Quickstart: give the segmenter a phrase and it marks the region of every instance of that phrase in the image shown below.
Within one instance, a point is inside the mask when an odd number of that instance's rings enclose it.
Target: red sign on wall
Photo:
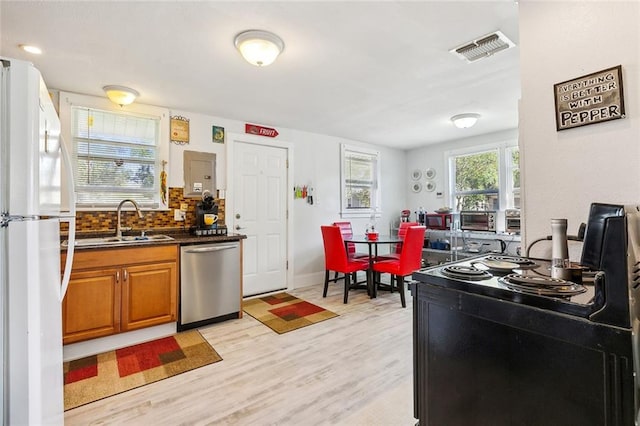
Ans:
[[[253,124],[245,123],[245,133],[256,135],[269,137],[273,138],[279,135],[278,131],[276,129],[272,128],[265,127]]]

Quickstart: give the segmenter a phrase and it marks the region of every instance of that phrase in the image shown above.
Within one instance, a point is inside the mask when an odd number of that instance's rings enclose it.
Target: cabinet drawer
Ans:
[[[102,267],[110,267],[122,265],[163,261],[177,261],[178,255],[178,244],[170,244],[164,245],[124,248],[99,249],[93,250],[94,249],[75,250],[73,262],[73,270]],[[66,258],[66,253],[62,253],[61,260],[62,269]]]

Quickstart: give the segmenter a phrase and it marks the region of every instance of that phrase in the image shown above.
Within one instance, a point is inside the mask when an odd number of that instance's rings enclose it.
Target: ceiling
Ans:
[[[0,1],[0,55],[31,60],[41,71],[49,88],[102,96],[102,87],[109,84],[125,85],[141,92],[137,102],[271,126],[290,128],[403,149],[517,128],[517,104],[520,94],[517,2],[511,1],[313,1],[231,1],[162,1]],[[286,47],[274,64],[260,69],[244,61],[234,47],[233,36],[247,29],[264,29],[280,35]],[[447,51],[498,29],[516,43],[516,47],[469,64]],[[476,127],[457,130],[450,121],[450,116],[470,112],[482,114]],[[45,52],[39,56],[28,55],[16,46],[21,43],[38,45]]]

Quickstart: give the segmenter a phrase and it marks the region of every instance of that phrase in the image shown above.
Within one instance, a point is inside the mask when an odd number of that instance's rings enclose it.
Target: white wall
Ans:
[[[405,171],[405,151],[364,144],[345,139],[297,131],[293,131],[289,141],[294,143],[294,180],[296,185],[310,185],[314,187],[314,205],[310,205],[302,200],[294,200],[294,244],[296,285],[303,285],[321,282],[324,278],[324,256],[320,231],[320,226],[340,220],[340,144],[358,145],[378,150],[381,156],[382,206],[382,217],[376,220],[381,233],[388,233],[390,221],[397,216],[405,204],[404,179]],[[364,233],[368,219],[350,219],[355,233]]]
[[[518,135],[516,128],[504,131],[430,145],[415,149],[406,152],[406,170],[401,177],[407,196],[407,203],[406,207],[412,211],[412,219],[415,219],[415,212],[421,207],[430,212],[445,206],[449,206],[448,173],[448,167],[446,163],[445,152],[469,147],[500,143],[516,144]],[[436,189],[432,192],[425,191],[424,185],[427,180],[423,177],[420,181],[423,185],[422,191],[415,193],[411,188],[415,181],[411,178],[413,170],[421,170],[423,174],[427,168],[433,168],[437,173],[432,181],[436,183]],[[443,192],[442,198],[437,198],[437,192]]]
[[[568,218],[570,234],[575,233],[580,223],[586,221],[590,202],[640,203],[640,151],[639,94],[640,2],[605,1],[595,2],[560,1],[520,1],[520,48],[522,96],[520,110],[519,135],[525,219],[525,237],[527,242],[550,233],[550,218]],[[622,64],[626,118],[557,132],[555,126],[553,84]]]
[[[380,151],[382,172],[382,216],[378,221],[381,231],[388,229],[389,223],[405,205],[405,155],[404,151],[380,147],[345,139],[282,128],[272,124],[254,123],[276,128],[279,133],[277,140],[292,144],[294,156],[293,162],[294,180],[290,185],[311,185],[314,189],[314,204],[310,205],[300,198],[293,201],[293,245],[291,249],[295,288],[323,282],[324,277],[324,257],[320,226],[340,220],[340,143],[362,146]],[[187,150],[217,153],[216,177],[218,189],[224,189],[228,178],[232,175],[226,164],[226,151],[230,138],[224,144],[212,143],[212,125],[225,127],[225,133],[245,134],[244,122],[172,109],[171,114],[185,117],[190,120],[190,143],[185,145],[171,144],[168,177],[169,187],[183,187],[183,152]],[[355,233],[363,233],[368,219],[351,219]]]
[[[167,171],[168,175],[168,183],[169,187],[183,187],[184,183],[183,168],[183,154],[184,150],[213,153],[216,153],[216,183],[217,189],[222,189],[226,188],[226,144],[214,143],[212,140],[212,126],[224,127],[226,132],[229,132],[228,127],[235,127],[235,122],[217,117],[208,116],[184,111],[171,110],[171,116],[181,116],[189,119],[190,140],[188,144],[180,145],[174,143],[170,143],[170,158]]]

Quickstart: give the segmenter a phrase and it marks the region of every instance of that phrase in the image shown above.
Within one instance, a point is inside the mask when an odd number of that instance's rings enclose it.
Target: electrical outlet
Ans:
[[[181,203],[180,206],[180,211],[185,212],[187,212],[188,208],[188,203]]]
[[[175,209],[174,212],[174,220],[177,221],[184,221],[185,219],[185,212],[184,212],[179,209]]]

